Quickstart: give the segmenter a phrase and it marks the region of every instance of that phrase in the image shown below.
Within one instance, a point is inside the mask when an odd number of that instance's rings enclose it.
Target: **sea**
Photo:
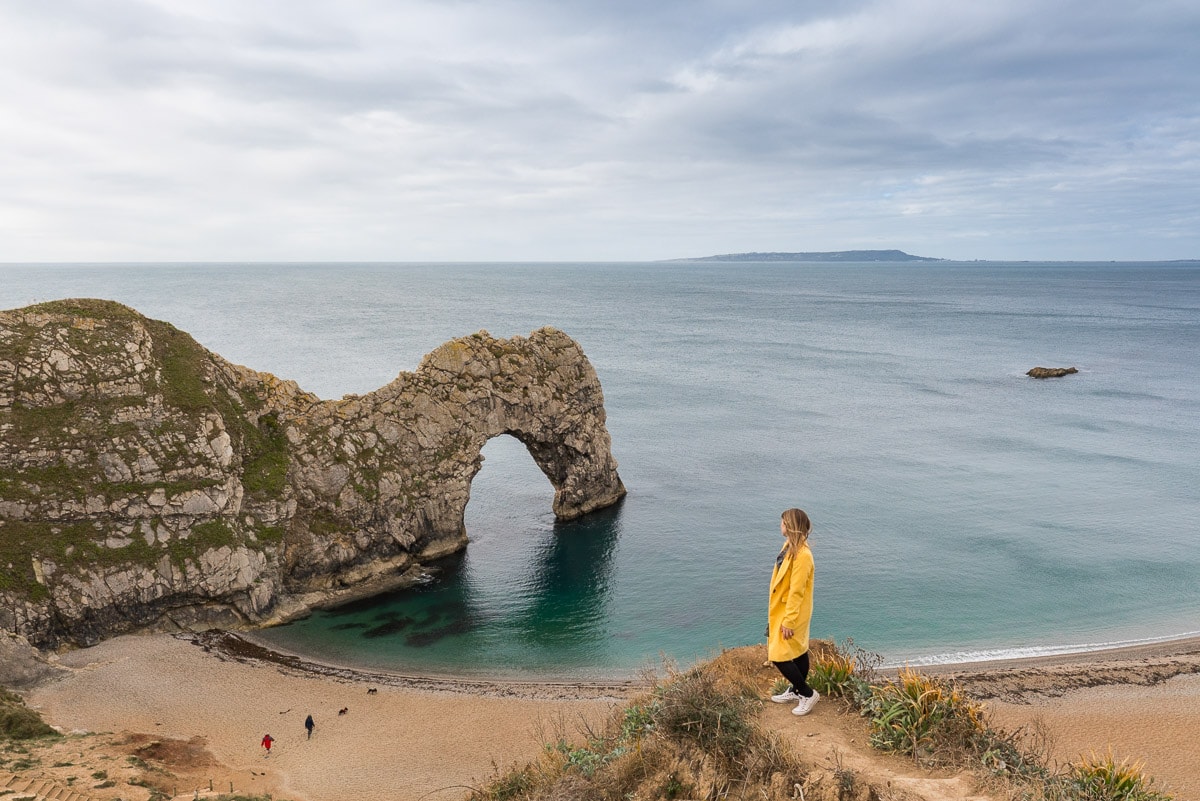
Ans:
[[[779,515],[793,505],[810,513],[816,572],[813,634],[879,655],[885,664],[929,664],[1092,650],[1200,635],[1200,263],[771,263],[662,263],[0,264],[0,309],[71,296],[109,298],[180,327],[223,358],[295,381],[324,399],[369,392],[388,383],[444,341],[484,329],[497,336],[523,335],[549,324],[579,341],[603,385],[613,450],[629,494],[620,505],[562,525],[551,515],[552,488],[519,442],[505,435],[489,441],[466,511],[467,549],[436,564],[418,587],[329,609],[256,635],[276,647],[334,664],[419,674],[580,679],[625,677],[671,664],[684,667],[726,648],[764,641],[769,573],[780,546]],[[1078,367],[1078,374],[1042,381],[1024,375],[1032,366]]]

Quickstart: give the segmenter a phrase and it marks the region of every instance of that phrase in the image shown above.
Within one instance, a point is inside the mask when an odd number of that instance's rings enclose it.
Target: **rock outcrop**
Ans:
[[[418,369],[369,394],[324,402],[294,383],[226,362],[174,327],[107,300],[64,300],[0,313],[0,626],[41,647],[92,643],[112,633],[141,628],[252,625],[284,619],[330,599],[394,586],[419,573],[421,563],[466,547],[463,513],[486,440],[507,433],[522,441],[555,489],[553,512],[565,521],[614,503],[626,494],[612,457],[600,383],[578,344],[562,332],[546,327],[527,336],[499,340],[483,332],[448,342],[425,357]]]
[[[1078,372],[1077,368],[1073,367],[1063,368],[1048,368],[1039,366],[1032,368],[1027,372],[1027,376],[1034,378],[1040,379],[1062,377],[1067,375],[1074,374]]]

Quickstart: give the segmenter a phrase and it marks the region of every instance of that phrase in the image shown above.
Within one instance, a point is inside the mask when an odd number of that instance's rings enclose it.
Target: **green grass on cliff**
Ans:
[[[105,543],[105,533],[89,521],[65,524],[42,521],[0,520],[0,591],[13,591],[35,600],[45,599],[49,591],[37,581],[33,566],[33,559],[52,562],[57,569],[79,574],[88,569],[105,570],[131,564],[153,566],[166,555],[181,570],[208,551],[224,547],[236,548],[240,544],[259,548],[282,540],[282,530],[262,525],[253,530],[257,543],[239,535],[225,519],[214,519],[195,525],[186,539],[173,538],[166,544],[148,543],[140,533],[135,533],[124,546],[108,547]]]
[[[104,536],[93,524],[85,522],[63,524],[40,521],[25,521],[5,520],[0,523],[0,589],[22,592],[35,600],[46,597],[48,590],[38,582],[32,565],[34,559],[49,560],[62,569],[75,571],[91,565],[102,568],[134,561],[156,561],[163,554],[146,545],[145,540],[137,536],[126,548],[108,548],[95,538]]]
[[[189,335],[168,323],[153,321],[146,321],[153,335],[154,351],[160,365],[162,381],[160,388],[166,403],[185,412],[201,412],[215,407],[214,398],[210,397],[205,376],[206,363],[209,359],[209,353]]]
[[[27,708],[20,697],[0,687],[0,740],[24,740],[42,737],[56,737],[60,736],[55,730],[46,724],[36,712]]]
[[[224,420],[235,447],[243,455],[243,483],[246,492],[256,499],[266,500],[278,497],[285,488],[290,456],[286,436],[276,414],[263,414],[255,422],[250,419],[261,407],[261,401],[249,392],[233,393],[209,381],[207,375],[214,370],[212,363],[213,356],[189,335],[164,322],[146,321],[154,337],[156,355],[161,365],[162,384],[161,389],[166,403],[186,412],[217,411]]]
[[[290,453],[284,428],[275,414],[263,414],[262,388],[242,384],[220,359],[170,323],[152,320],[117,302],[69,298],[22,309],[27,314],[60,315],[102,321],[108,325],[52,322],[53,330],[40,329],[36,323],[4,329],[0,358],[19,364],[47,346],[46,337],[63,338],[84,367],[83,384],[99,382],[86,371],[97,365],[126,358],[125,344],[135,336],[134,324],[144,326],[152,341],[151,370],[141,373],[139,394],[114,396],[90,391],[82,398],[46,406],[17,402],[0,413],[0,423],[12,423],[4,435],[6,452],[39,452],[40,464],[0,470],[0,497],[36,509],[67,503],[80,507],[98,497],[106,509],[126,499],[145,499],[159,489],[169,498],[225,483],[211,467],[196,477],[154,481],[108,480],[99,463],[101,453],[113,452],[132,465],[140,448],[148,443],[164,474],[187,475],[200,458],[189,446],[204,434],[205,418],[216,412],[223,419],[234,451],[241,456],[243,486],[249,501],[272,501],[285,492]],[[34,560],[49,561],[61,572],[74,573],[133,565],[153,568],[164,556],[181,569],[207,551],[225,546],[274,547],[285,537],[280,527],[217,518],[195,525],[189,537],[147,543],[139,529],[121,547],[107,547],[116,535],[111,524],[98,526],[91,521],[35,520],[0,520],[0,589],[39,602],[49,595],[34,571]],[[154,395],[161,395],[167,415],[131,413],[130,407],[147,407]],[[162,520],[151,518],[145,521],[160,528]]]
[[[142,315],[133,309],[115,301],[89,298],[75,298],[50,301],[25,307],[20,311],[38,314],[57,314],[97,319],[140,320],[145,319]]]
[[[171,541],[169,549],[174,563],[178,566],[183,567],[184,562],[194,560],[203,553],[224,547],[235,548],[242,543],[243,538],[223,519],[214,519],[193,526],[190,536],[185,540],[175,539]]]
[[[199,428],[201,415],[216,411],[224,421],[235,448],[242,455],[246,491],[259,501],[277,498],[285,487],[290,457],[287,440],[276,415],[259,415],[263,402],[249,388],[224,386],[215,356],[188,334],[167,322],[148,319],[131,308],[112,301],[92,299],[67,299],[29,306],[22,311],[40,314],[56,314],[144,325],[152,338],[154,358],[158,365],[158,380],[149,377],[147,390],[160,392],[166,405],[182,413],[184,418],[170,423],[171,428],[190,435]],[[33,440],[68,443],[85,441],[108,442],[124,438],[137,439],[141,433],[136,424],[114,422],[121,408],[146,403],[145,396],[91,398],[38,408],[17,403],[1,415],[9,417],[14,425],[10,434],[16,444],[25,445]],[[63,469],[46,476],[51,491],[64,491],[72,497],[94,492],[97,478],[88,474],[70,475]],[[19,363],[32,345],[35,328],[6,346],[0,356]],[[104,338],[88,334],[74,345],[84,352],[108,346]],[[10,479],[0,490],[7,498],[18,489]]]
[[[275,414],[267,414],[260,417],[257,426],[247,425],[242,430],[244,461],[242,483],[247,493],[254,497],[263,498],[277,497],[285,489],[287,472],[290,462],[290,454],[285,433]]]
[[[225,386],[215,357],[186,333],[168,323],[147,318],[116,302],[90,299],[68,299],[27,307],[24,312],[65,315],[121,322],[140,322],[151,335],[158,376],[145,377],[147,393],[160,392],[166,405],[178,413],[161,422],[163,429],[148,433],[156,437],[172,431],[194,437],[206,413],[216,412],[223,418],[235,450],[242,455],[244,486],[252,498],[269,501],[284,491],[290,458],[287,440],[276,415],[259,415],[263,402],[250,388]],[[13,423],[6,435],[10,445],[24,449],[35,445],[55,451],[70,448],[96,452],[124,439],[133,442],[148,435],[136,422],[118,422],[124,409],[147,403],[145,395],[93,397],[45,406],[31,406],[18,402],[0,413],[0,421]],[[112,501],[114,495],[130,490],[128,486],[104,481],[95,468],[86,462],[78,467],[55,464],[23,471],[23,476],[0,476],[0,497],[27,501],[46,494],[75,499],[98,494]],[[83,354],[105,348],[122,351],[120,325],[112,333],[97,337],[92,330],[68,329],[67,336],[85,337],[74,344]],[[17,335],[0,349],[0,357],[18,363],[27,358],[38,329],[31,326],[16,328]],[[212,485],[203,481],[183,489],[194,489]],[[158,485],[139,486],[137,491],[154,490]]]

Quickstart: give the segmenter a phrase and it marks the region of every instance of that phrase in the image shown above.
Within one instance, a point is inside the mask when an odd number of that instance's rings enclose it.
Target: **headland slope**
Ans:
[[[323,401],[290,381],[227,362],[184,332],[111,301],[75,298],[0,313],[0,630],[15,632],[40,648],[93,644],[108,636],[132,630],[246,626],[287,619],[317,605],[398,586],[420,577],[423,563],[465,547],[464,511],[486,440],[507,433],[523,443],[555,489],[553,511],[561,521],[619,502],[625,492],[611,452],[601,386],[580,345],[558,329],[542,328],[525,337],[497,339],[483,331],[447,342],[426,356],[417,369],[368,394]]]

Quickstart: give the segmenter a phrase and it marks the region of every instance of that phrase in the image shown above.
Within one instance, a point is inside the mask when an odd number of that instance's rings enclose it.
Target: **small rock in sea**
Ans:
[[[1039,379],[1060,377],[1078,372],[1077,368],[1073,367],[1063,368],[1047,368],[1038,366],[1031,369],[1027,372],[1028,376]]]

